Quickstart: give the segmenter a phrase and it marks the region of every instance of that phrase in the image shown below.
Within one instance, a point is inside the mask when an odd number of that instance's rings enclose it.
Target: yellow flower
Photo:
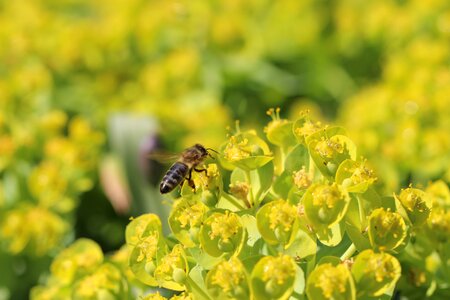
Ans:
[[[210,271],[212,275],[210,276],[212,284],[220,287],[223,291],[227,293],[234,290],[242,285],[246,280],[244,267],[241,262],[237,258],[233,257],[229,261],[225,261],[220,263],[214,267],[214,269]]]
[[[295,128],[295,134],[304,138],[306,138],[308,137],[319,130],[323,128],[323,125],[319,122],[313,123],[311,120],[307,119],[306,119],[302,125],[303,126]]]
[[[247,197],[250,190],[250,187],[248,183],[246,182],[241,182],[237,181],[229,185],[230,189],[230,193],[232,194],[239,199],[246,201],[247,201]]]
[[[317,185],[312,191],[313,201],[313,205],[320,207],[325,207],[329,209],[335,207],[336,203],[341,201],[344,197],[344,193],[340,190],[338,185],[334,182],[330,185]]]
[[[146,262],[150,262],[154,260],[156,256],[156,253],[158,249],[159,235],[157,231],[152,231],[148,236],[141,238],[139,242],[136,246],[139,250],[139,254],[137,258],[137,262],[143,261],[145,259]]]
[[[176,218],[182,228],[187,228],[185,227],[191,228],[195,227],[201,224],[204,214],[206,210],[205,206],[201,203],[200,204],[199,202],[192,205],[188,205],[184,206],[184,208]]]
[[[339,139],[332,137],[334,138],[328,139],[321,138],[323,139],[317,143],[314,150],[318,153],[321,157],[330,159],[340,154],[343,154],[345,149],[343,144],[341,143],[340,143]]]
[[[242,226],[240,223],[239,218],[236,214],[226,211],[225,214],[218,215],[211,223],[211,231],[209,235],[212,240],[218,237],[224,242],[227,242],[234,236],[238,233]]]
[[[397,247],[402,243],[406,236],[406,225],[403,219],[400,214],[386,210],[383,208],[378,208],[373,211],[369,217],[369,237],[370,241],[373,246],[377,246],[381,251],[393,249]]]
[[[349,275],[350,275],[347,269],[343,264],[336,266],[331,265],[330,263],[326,263],[318,266],[314,271],[314,272],[319,274],[317,278],[314,283],[315,287],[321,290],[322,294],[325,299],[334,299],[336,294],[336,299],[341,299],[340,295],[344,294],[348,287]]]
[[[251,153],[251,148],[248,144],[248,139],[244,138],[239,141],[237,137],[235,136],[231,136],[228,143],[225,148],[224,153],[225,158],[230,161],[238,161],[244,158],[250,157]]]
[[[306,189],[312,184],[312,180],[311,176],[306,170],[305,166],[302,166],[302,169],[293,173],[294,184],[300,189]]]
[[[143,297],[141,295],[140,300],[168,300],[168,299],[162,296],[161,296],[159,292],[156,292],[156,294],[149,294]]]
[[[263,271],[262,276],[262,280],[266,282],[271,281],[275,282],[278,285],[282,285],[286,283],[290,279],[294,277],[296,273],[295,268],[295,264],[291,256],[281,254],[276,257],[270,257],[266,261]]]
[[[370,296],[379,296],[385,293],[390,288],[396,284],[401,275],[401,267],[399,261],[394,257],[386,253],[376,253],[372,250],[369,249],[361,252],[356,258],[352,268],[353,273],[360,289],[366,292]]]
[[[8,250],[15,254],[22,252],[27,247],[38,256],[43,255],[52,249],[60,245],[68,229],[68,224],[57,215],[46,209],[41,207],[25,206],[7,212],[0,224],[0,234],[4,240],[8,243]],[[31,226],[23,226],[30,220],[40,220]]]
[[[297,208],[287,202],[282,200],[275,203],[277,204],[272,206],[268,215],[269,223],[272,230],[279,228],[286,232],[291,230],[293,224],[297,217]]]
[[[83,299],[114,299],[116,295],[120,292],[121,284],[121,274],[119,270],[111,264],[107,263],[100,266],[94,273],[87,276],[81,279],[77,284],[75,290],[75,298],[79,297]]]
[[[186,263],[184,258],[184,254],[183,247],[179,244],[174,246],[171,252],[163,257],[156,268],[154,274],[155,277],[161,284],[165,281],[176,281],[183,280],[182,278],[178,277],[180,272],[182,272],[184,276],[188,272]]]
[[[361,183],[366,182],[370,184],[376,181],[377,178],[375,177],[374,172],[373,170],[366,167],[365,162],[364,160],[358,167],[353,168],[353,170],[351,170],[352,174],[350,178],[353,184],[355,185]]]

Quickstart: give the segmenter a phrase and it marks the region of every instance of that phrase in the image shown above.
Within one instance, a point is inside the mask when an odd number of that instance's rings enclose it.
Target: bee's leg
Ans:
[[[206,176],[208,176],[207,171],[207,169],[198,169],[194,168],[195,171],[201,173],[199,172],[204,172]]]
[[[195,194],[195,184],[193,180],[192,179],[192,169],[190,169],[189,172],[189,174],[187,178],[186,179],[188,182],[188,184],[193,190]]]

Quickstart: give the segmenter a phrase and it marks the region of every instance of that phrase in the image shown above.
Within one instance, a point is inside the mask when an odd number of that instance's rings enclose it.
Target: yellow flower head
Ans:
[[[304,138],[306,138],[308,137],[319,130],[323,128],[323,125],[319,122],[314,123],[310,120],[308,119],[301,125],[303,126],[295,128],[295,134]]]
[[[224,152],[224,156],[227,160],[232,161],[238,161],[244,158],[250,157],[252,152],[252,148],[248,143],[248,139],[244,138],[239,139],[237,136],[231,136],[228,143],[225,148]]]
[[[275,205],[272,206],[268,215],[269,223],[272,230],[279,228],[286,232],[291,230],[293,224],[297,217],[297,208],[285,201],[277,201]]]
[[[178,243],[172,250],[171,252],[163,257],[156,268],[154,274],[158,281],[163,282],[166,280],[170,281],[174,280],[175,270],[180,270],[185,273],[187,267],[184,258],[184,252],[182,246]]]
[[[266,261],[263,271],[262,280],[266,282],[270,281],[274,281],[278,285],[282,285],[286,283],[290,279],[294,277],[296,273],[295,268],[295,264],[292,257],[285,255],[281,254],[276,257],[269,257]]]
[[[136,246],[139,250],[139,254],[137,258],[137,262],[143,261],[145,259],[146,262],[150,262],[154,260],[156,256],[156,253],[158,249],[159,235],[157,231],[153,231],[150,235],[147,236],[142,238]]]
[[[351,172],[352,174],[350,178],[354,186],[355,185],[361,183],[366,182],[370,184],[376,181],[377,179],[375,175],[373,170],[369,168],[364,164],[367,162],[363,161],[359,166],[352,169]]]
[[[338,155],[343,154],[345,150],[345,148],[343,144],[339,141],[339,139],[333,137],[333,138],[328,139],[322,138],[322,140],[317,143],[314,150],[322,157],[324,158],[331,159]]]
[[[312,192],[313,200],[313,206],[325,207],[329,209],[333,208],[337,202],[341,202],[345,195],[343,193],[339,188],[339,186],[335,183],[329,185],[318,185],[314,188]]]
[[[241,182],[237,181],[237,182],[230,184],[230,193],[232,194],[239,199],[246,200],[247,200],[247,198],[250,188],[249,184],[246,182]]]
[[[192,228],[198,226],[201,222],[203,218],[204,214],[206,210],[205,206],[201,203],[198,202],[192,205],[186,205],[177,218],[176,218],[182,228],[187,228],[185,227]]]
[[[60,245],[68,228],[68,224],[57,215],[46,209],[41,207],[35,207],[27,206],[8,211],[0,222],[0,236],[7,242],[9,251],[16,254],[21,252],[28,246],[35,254],[39,256]],[[40,220],[36,222],[31,226],[23,226],[30,220]]]
[[[324,298],[329,299],[334,299],[333,295],[345,294],[349,279],[349,273],[344,264],[336,266],[331,265],[330,263],[319,265],[314,272],[316,272],[319,274],[317,280],[315,280],[314,286],[322,291]]]
[[[422,191],[421,190],[410,187],[409,188],[403,189],[398,197],[404,208],[409,212],[415,212],[413,211],[424,212],[429,211],[429,208],[427,204],[426,198],[426,194]]]
[[[167,298],[162,296],[159,292],[154,293],[156,294],[149,294],[143,297],[141,295],[140,299],[143,300],[168,300]]]
[[[352,271],[359,287],[368,295],[372,297],[380,296],[395,285],[401,274],[401,267],[399,261],[394,257],[386,253],[375,253],[372,249],[367,249],[358,254],[352,268]]]
[[[241,262],[237,258],[233,257],[229,261],[225,261],[220,263],[212,270],[211,281],[212,284],[220,287],[226,293],[234,290],[245,282],[245,271],[243,266]]]
[[[436,237],[440,241],[444,242],[448,240],[450,236],[450,211],[446,211],[444,208],[436,207],[431,212],[428,218],[427,223],[429,229],[431,234]]]
[[[229,241],[230,239],[238,233],[242,226],[237,215],[226,210],[225,214],[218,215],[211,223],[211,231],[209,235],[212,240],[218,237],[225,242]]]
[[[270,121],[268,125],[268,126],[264,128],[264,132],[268,133],[271,132],[277,128],[289,122],[287,119],[281,119],[280,116],[280,108],[275,108],[277,109],[271,108],[266,112],[272,119],[271,123]]]
[[[294,184],[300,189],[307,189],[312,183],[312,179],[310,174],[306,171],[306,167],[302,165],[302,169],[293,173]]]
[[[403,219],[400,214],[386,210],[383,208],[379,208],[374,210],[371,214],[369,218],[369,238],[372,244],[377,246],[381,250],[386,250],[393,249],[399,246],[403,241],[407,234],[405,221]]]

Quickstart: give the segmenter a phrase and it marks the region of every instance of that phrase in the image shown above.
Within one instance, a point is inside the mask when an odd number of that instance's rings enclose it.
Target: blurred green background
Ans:
[[[52,257],[77,237],[88,237],[97,241],[106,252],[118,249],[124,242],[124,228],[129,218],[150,211],[166,216],[169,206],[155,189],[166,167],[148,160],[147,153],[153,150],[176,152],[198,142],[217,149],[236,118],[247,128],[268,122],[264,112],[269,108],[279,106],[285,116],[296,117],[301,110],[309,109],[315,118],[344,126],[361,150],[384,180],[381,184],[389,195],[410,183],[421,184],[440,178],[450,180],[450,2],[446,0],[339,0],[279,0],[177,1],[105,0],[87,1],[65,0],[0,0],[0,270],[0,299],[27,299],[30,288],[45,278]]]

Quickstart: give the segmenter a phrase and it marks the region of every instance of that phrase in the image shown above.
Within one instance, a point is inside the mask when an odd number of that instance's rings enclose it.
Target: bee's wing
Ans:
[[[156,152],[156,151],[148,154],[148,158],[155,161],[165,164],[170,163],[172,163],[179,159],[180,155],[178,154],[169,153],[161,152]]]

